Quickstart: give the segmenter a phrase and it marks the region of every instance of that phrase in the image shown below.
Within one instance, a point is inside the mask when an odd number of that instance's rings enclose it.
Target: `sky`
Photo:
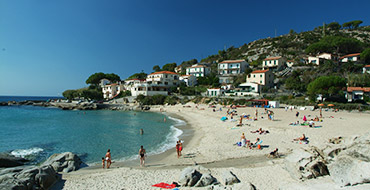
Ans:
[[[0,0],[0,95],[37,96],[61,96],[64,90],[81,88],[88,86],[85,82],[90,75],[97,72],[114,73],[125,79],[135,73],[141,72],[152,73],[153,66],[176,62],[179,66],[181,62],[195,58],[199,61],[203,58],[217,53],[225,47],[233,46],[237,47],[256,40],[275,36],[275,30],[278,35],[288,34],[291,28],[296,32],[309,31],[324,23],[337,22],[342,23],[354,20],[363,20],[362,26],[370,24],[368,9],[370,5],[370,0],[321,0],[299,1],[260,0],[256,1],[238,0],[188,0],[184,1],[174,0],[141,0],[137,1],[115,0],[104,1],[100,0],[65,0],[61,1],[39,0]]]

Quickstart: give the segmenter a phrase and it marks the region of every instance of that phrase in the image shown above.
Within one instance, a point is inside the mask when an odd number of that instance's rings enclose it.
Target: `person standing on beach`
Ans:
[[[255,115],[255,120],[259,119],[258,118],[258,110],[256,108]]]
[[[144,148],[143,147],[142,145],[141,148],[139,150],[140,164],[141,167],[145,167],[145,156],[146,152]]]
[[[179,140],[179,151],[181,157],[182,155],[183,145],[181,140]]]
[[[107,162],[107,169],[109,169],[111,164],[111,156],[110,149],[108,149],[106,154],[105,157],[105,158]]]
[[[176,150],[178,158],[180,157],[180,145],[179,141],[177,141],[176,148]]]
[[[299,114],[298,110],[296,113],[296,118],[298,118]]]

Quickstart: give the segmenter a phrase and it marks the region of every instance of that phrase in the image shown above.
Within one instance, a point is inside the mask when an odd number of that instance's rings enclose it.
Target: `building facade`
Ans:
[[[247,76],[246,81],[248,83],[256,83],[263,86],[272,87],[274,86],[274,75],[271,70],[267,69],[269,70],[258,70],[254,71]]]
[[[340,62],[356,62],[360,61],[360,53],[353,53],[355,54],[350,54],[340,57]]]
[[[211,73],[209,72],[211,71],[210,67],[208,67],[204,65],[199,65],[197,64],[190,67],[187,67],[186,70],[186,75],[192,75],[196,77],[204,77]]]
[[[248,69],[249,65],[245,60],[226,60],[219,63],[218,64],[218,68],[219,82],[222,84],[229,84],[233,83],[233,77],[240,74],[244,73],[247,67]]]
[[[193,75],[183,75],[181,76],[180,77],[180,81],[184,82],[186,85],[187,86],[195,86],[197,84],[197,80],[195,76]]]
[[[347,87],[345,94],[345,96],[348,102],[353,102],[357,100],[364,100],[364,96],[370,97],[370,87]]]
[[[284,66],[286,61],[284,60],[286,59],[280,56],[277,57],[273,57],[265,58],[262,63],[262,67],[265,69],[266,68],[278,68],[278,69]]]

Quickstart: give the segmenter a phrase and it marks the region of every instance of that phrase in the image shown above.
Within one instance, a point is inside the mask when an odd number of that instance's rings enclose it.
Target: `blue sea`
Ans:
[[[0,106],[0,152],[8,152],[16,156],[29,158],[37,162],[41,162],[53,154],[70,151],[77,154],[88,164],[98,163],[105,154],[107,149],[111,149],[112,157],[113,160],[120,161],[136,158],[140,147],[142,144],[149,154],[156,154],[161,153],[175,146],[175,144],[182,131],[175,127],[186,124],[182,121],[159,113],[126,111],[94,110],[95,111],[62,110],[55,108],[50,108],[31,106]],[[15,98],[0,96],[0,102],[15,100],[19,101],[30,100],[43,100],[52,99],[55,97],[38,97],[38,99],[33,99],[36,97],[17,97]],[[144,134],[140,135],[140,129],[144,129]]]

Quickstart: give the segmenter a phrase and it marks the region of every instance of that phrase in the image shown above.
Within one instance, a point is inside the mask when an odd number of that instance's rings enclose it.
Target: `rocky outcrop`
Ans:
[[[75,110],[73,109],[82,110],[96,110],[98,107],[96,103],[93,103],[83,102],[81,103],[51,103],[51,105],[64,110]]]
[[[202,175],[201,173],[200,173],[195,169],[191,167],[186,167],[182,172],[180,176],[179,183],[182,186],[193,186],[198,182]]]
[[[218,181],[209,173],[206,173],[202,175],[200,179],[194,186],[197,187],[203,187],[208,186]]]
[[[354,139],[351,145],[347,146],[347,148],[343,150],[334,158],[332,163],[329,166],[329,170],[332,178],[335,183],[341,186],[361,184],[370,182],[370,133],[367,133],[362,136]]]
[[[54,154],[47,159],[42,165],[51,165],[56,172],[69,172],[74,171],[80,168],[81,164],[83,164],[83,163],[79,157],[77,155],[70,152],[67,152],[59,154]]]
[[[21,167],[9,169],[4,170],[0,172],[0,189],[22,190],[41,189],[47,189],[51,187],[59,178],[54,169],[50,166],[44,166],[40,167],[34,166],[30,166],[26,167]]]
[[[24,165],[26,162],[30,161],[28,160],[23,158],[17,157],[14,156],[6,153],[0,153],[0,167],[14,167]]]
[[[235,173],[234,175],[231,171],[225,171],[222,175],[223,181],[225,185],[233,185],[235,183],[240,183],[240,180],[236,177]]]
[[[292,178],[299,180],[304,180],[318,177],[319,176],[329,175],[329,172],[326,165],[327,163],[324,156],[323,157],[323,152],[315,147],[311,147],[308,149],[297,149],[295,150],[289,155],[285,158],[284,166],[287,171],[288,171]]]

